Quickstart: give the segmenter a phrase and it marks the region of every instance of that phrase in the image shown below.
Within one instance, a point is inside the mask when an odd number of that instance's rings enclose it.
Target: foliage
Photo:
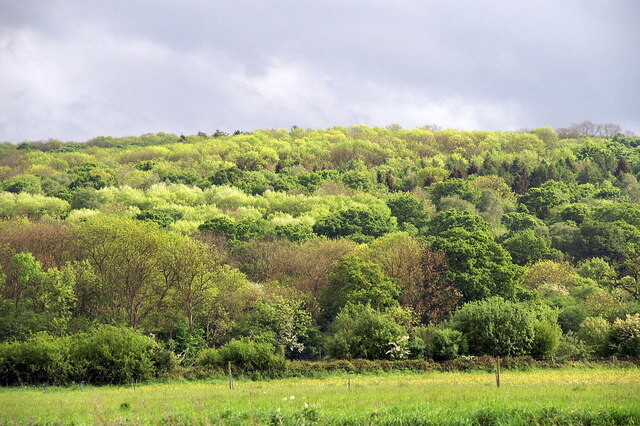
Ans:
[[[72,366],[69,362],[69,348],[62,339],[57,339],[45,333],[39,333],[23,342],[8,342],[0,343],[0,368],[6,384],[17,384],[21,382],[38,384],[46,382],[53,384],[65,384],[72,374]]]
[[[441,327],[430,326],[428,327],[416,329],[414,333],[418,336],[419,339],[425,343],[426,347],[424,351],[426,357],[438,361],[442,361],[453,360],[466,353],[468,349],[466,340],[464,336],[460,331]]]
[[[373,237],[379,237],[394,230],[395,223],[388,210],[352,207],[337,212],[333,214],[319,219],[313,227],[313,231],[317,234],[326,236],[331,238],[344,237],[348,237],[353,239],[358,242],[371,241]]]
[[[534,338],[531,350],[531,355],[537,358],[545,358],[553,354],[560,342],[562,335],[562,330],[556,321],[542,320],[538,320],[534,325]]]
[[[437,251],[443,251],[447,253],[449,268],[449,278],[462,294],[465,301],[477,300],[496,295],[510,298],[514,297],[516,281],[521,272],[519,268],[511,262],[510,254],[496,243],[488,231],[489,225],[481,217],[466,211],[449,210],[437,214],[430,222],[429,231],[431,235],[427,241],[431,249]]]
[[[609,340],[614,321],[640,312],[640,188],[636,176],[640,169],[637,138],[614,135],[615,126],[582,122],[565,129],[542,128],[519,132],[439,130],[436,126],[406,130],[394,125],[384,128],[363,126],[281,130],[187,135],[153,134],[124,137],[97,137],[83,144],[52,140],[0,145],[0,341],[26,340],[40,331],[59,337],[91,332],[99,324],[127,324],[144,334],[153,333],[188,365],[202,348],[245,338],[283,348],[286,358],[319,357],[330,326],[347,304],[367,304],[407,330],[408,339],[394,340],[385,356],[420,358],[430,349],[412,330],[438,323],[445,343],[456,341],[446,322],[462,303],[500,296],[510,303],[526,302],[533,319],[533,343],[512,351],[540,357],[555,356],[592,358],[633,353],[631,339]],[[557,348],[558,330],[553,312],[564,334]]]
[[[610,330],[609,339],[610,351],[615,354],[636,358],[640,358],[640,314],[633,315],[627,315],[625,319],[618,318],[613,323]]]
[[[561,253],[557,250],[551,248],[551,241],[547,238],[537,236],[533,230],[529,230],[520,231],[507,234],[502,240],[501,244],[509,253],[514,263],[518,265],[523,266],[543,260],[557,258]]]
[[[243,318],[234,328],[234,334],[241,336],[247,336],[257,341],[266,342],[275,347],[281,347],[286,355],[291,358],[300,357],[304,354],[313,353],[314,343],[309,340],[314,333],[311,315],[305,310],[302,301],[287,299],[280,296],[275,296],[272,301],[258,301],[254,309]]]
[[[396,217],[398,225],[402,227],[405,223],[413,225],[417,229],[419,229],[426,225],[426,222],[428,218],[424,203],[407,193],[400,193],[388,199],[386,202],[391,211],[392,216]]]
[[[246,241],[257,236],[265,234],[265,225],[263,222],[249,219],[245,219],[238,221],[232,220],[225,216],[219,216],[205,222],[198,227],[199,230],[203,232],[209,232],[222,235],[228,238],[232,241]]]
[[[268,372],[278,371],[284,368],[284,357],[275,353],[274,347],[271,344],[263,342],[257,342],[247,339],[235,339],[217,349],[209,349],[202,351],[196,362],[198,365],[223,368],[226,368],[229,362],[232,364],[232,368],[247,372],[263,371]]]
[[[89,383],[129,383],[134,380],[148,380],[162,370],[169,370],[174,366],[170,355],[164,355],[163,351],[153,339],[128,328],[120,328],[104,325],[90,333],[73,335],[69,341],[70,348],[69,353],[70,362],[77,370],[77,378]]]
[[[408,333],[402,326],[398,324],[390,314],[381,312],[368,305],[356,304],[348,304],[339,312],[330,328],[330,334],[326,342],[326,350],[328,355],[334,358],[349,359],[401,359],[409,355],[407,350],[408,342]]]
[[[391,307],[398,306],[398,299],[400,295],[400,290],[394,281],[384,274],[379,265],[364,261],[356,257],[350,256],[340,260],[331,275],[331,281],[329,285],[323,292],[321,299],[321,303],[325,310],[325,318],[332,318],[344,307],[349,304],[358,304],[369,305],[374,309],[383,310]]]
[[[536,319],[531,307],[524,304],[507,301],[499,297],[493,297],[482,301],[470,302],[457,311],[453,318],[453,327],[463,333],[468,342],[470,353],[479,355],[512,356],[530,354],[535,340],[535,333]]]
[[[141,335],[133,330],[104,325],[92,331],[62,338],[56,338],[44,333],[35,335],[23,342],[7,342],[0,344],[0,368],[9,383],[15,384],[21,382],[37,384],[47,382],[53,384],[64,384],[72,381],[96,384],[111,383],[129,383],[133,380],[147,380],[161,372],[170,370],[175,367],[175,362],[171,354],[162,349],[153,339]]]
[[[609,337],[611,328],[611,324],[603,318],[599,317],[588,317],[581,323],[580,328],[576,335],[576,337],[584,343],[592,355],[598,357],[605,357],[609,352]]]
[[[473,204],[477,203],[480,198],[480,192],[474,187],[470,185],[468,181],[461,179],[449,179],[445,181],[436,183],[430,187],[431,200],[438,209],[440,209],[442,199],[446,197],[456,196],[463,200],[467,201]]]

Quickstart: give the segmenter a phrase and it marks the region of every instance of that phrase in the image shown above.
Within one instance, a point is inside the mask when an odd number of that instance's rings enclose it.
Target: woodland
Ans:
[[[292,360],[451,360],[482,355],[566,360],[639,359],[640,344],[640,137],[621,135],[615,126],[584,123],[561,129],[546,127],[515,132],[442,130],[433,125],[409,130],[393,124],[385,128],[363,126],[281,130],[185,135],[158,133],[132,137],[99,137],[80,143],[54,140],[0,144],[0,374],[8,384],[29,380],[116,382],[192,366],[221,367],[231,361],[246,371],[276,370]]]

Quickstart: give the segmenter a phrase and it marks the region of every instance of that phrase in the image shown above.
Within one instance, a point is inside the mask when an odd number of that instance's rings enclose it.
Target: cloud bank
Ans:
[[[134,135],[159,131],[190,134],[203,131],[267,128],[316,127],[359,124],[417,126],[434,123],[446,128],[511,130],[545,125],[566,126],[577,121],[613,122],[640,134],[640,80],[637,76],[640,4],[634,0],[543,0],[532,2],[465,0],[452,2],[409,0],[352,0],[312,2],[293,0],[252,1],[140,0],[133,2],[0,0],[0,142],[54,138],[83,141],[98,135]]]

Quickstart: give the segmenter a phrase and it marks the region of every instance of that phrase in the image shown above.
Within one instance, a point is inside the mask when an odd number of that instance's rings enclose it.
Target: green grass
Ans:
[[[57,423],[94,424],[132,423],[155,424],[270,424],[507,424],[640,424],[640,369],[613,369],[599,368],[520,371],[503,371],[501,388],[496,389],[494,375],[484,372],[456,373],[395,374],[380,376],[351,376],[351,390],[348,389],[348,376],[333,376],[323,379],[288,379],[258,382],[238,381],[234,391],[229,390],[226,382],[188,382],[144,385],[136,387],[85,387],[82,393],[77,387],[61,388],[49,387],[46,392],[39,388],[0,389],[0,422],[11,424]]]

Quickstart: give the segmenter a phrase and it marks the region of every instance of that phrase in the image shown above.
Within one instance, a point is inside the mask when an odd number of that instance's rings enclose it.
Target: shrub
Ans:
[[[455,313],[453,320],[454,328],[462,332],[467,339],[471,353],[479,355],[508,356],[514,356],[530,354],[534,340],[536,318],[530,307],[526,304],[507,301],[499,297],[494,297],[480,301],[468,303]]]
[[[552,354],[559,344],[562,335],[562,331],[557,323],[544,320],[542,320],[535,323],[534,328],[534,339],[532,344],[531,355],[537,358],[545,358]]]
[[[55,338],[45,333],[38,334],[23,342],[7,342],[0,344],[0,373],[5,379],[5,384],[13,384],[21,382],[36,383],[64,384],[70,381],[86,381],[94,384],[113,383],[124,383],[133,380],[146,380],[159,373],[172,370],[176,365],[175,354],[163,348],[152,339],[130,329],[107,326],[102,326],[90,333],[77,334],[63,338]]]
[[[459,331],[451,329],[437,329],[433,336],[433,359],[437,361],[451,360],[456,358],[465,351],[466,346],[466,342],[463,334]]]
[[[221,356],[217,349],[210,348],[201,351],[196,359],[195,364],[199,366],[209,367],[213,367],[222,366]]]
[[[571,332],[576,332],[579,330],[580,324],[584,321],[587,316],[587,310],[583,303],[579,303],[581,304],[570,305],[561,310],[558,315],[558,321],[564,333]]]
[[[609,348],[611,353],[619,355],[628,356],[635,358],[640,358],[640,314],[631,315],[627,315],[625,319],[616,319],[611,327],[609,335]]]
[[[204,330],[198,327],[190,327],[186,321],[180,321],[166,328],[158,330],[154,333],[159,341],[163,343],[172,352],[179,356],[183,365],[187,364],[196,359],[201,350],[206,349],[206,341],[204,337]]]
[[[94,383],[125,383],[134,380],[147,380],[157,373],[157,366],[165,369],[171,366],[170,356],[163,352],[152,338],[144,336],[131,329],[104,325],[88,334],[77,334],[69,338],[71,363],[76,367],[77,379]]]
[[[587,317],[581,324],[576,336],[579,339],[585,344],[591,354],[598,357],[605,357],[608,352],[609,336],[611,328],[611,325],[608,321],[601,317]]]
[[[275,349],[271,344],[263,342],[257,342],[247,339],[234,339],[229,342],[218,349],[207,349],[202,351],[196,361],[197,365],[203,366],[224,368],[230,361],[234,368],[246,372],[277,372],[283,370],[285,365],[285,360],[283,356],[275,353]]]
[[[581,360],[589,358],[589,350],[583,341],[577,338],[571,331],[570,333],[563,335],[555,351],[555,355],[560,361]]]
[[[424,352],[425,358],[430,358],[437,361],[451,360],[456,358],[467,351],[467,345],[465,337],[460,331],[446,328],[440,328],[433,326],[420,328],[415,331],[420,340],[424,341],[426,347]]]
[[[326,347],[327,353],[334,358],[340,358],[353,359],[357,358],[368,359],[402,359],[408,355],[407,331],[388,314],[376,310],[369,305],[356,305],[348,304],[339,313],[330,328],[331,335],[327,338]]]
[[[68,347],[62,339],[57,339],[45,333],[39,333],[23,342],[7,342],[0,344],[0,376],[4,377],[6,384],[16,384],[22,381],[29,383],[38,383],[47,382],[51,384],[64,384],[72,372],[72,366],[68,360]]]

